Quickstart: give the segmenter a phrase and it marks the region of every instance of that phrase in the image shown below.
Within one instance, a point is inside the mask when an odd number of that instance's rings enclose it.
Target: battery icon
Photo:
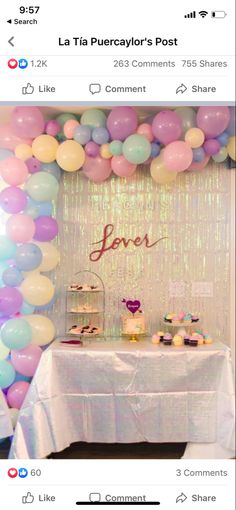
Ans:
[[[218,19],[222,18],[222,19],[226,17],[227,13],[224,11],[212,11],[211,13],[211,17],[214,18],[218,18]]]

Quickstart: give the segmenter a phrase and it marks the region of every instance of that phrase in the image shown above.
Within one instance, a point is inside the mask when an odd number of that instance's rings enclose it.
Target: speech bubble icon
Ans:
[[[89,90],[91,94],[96,94],[101,92],[101,85],[98,83],[91,83],[89,86]]]

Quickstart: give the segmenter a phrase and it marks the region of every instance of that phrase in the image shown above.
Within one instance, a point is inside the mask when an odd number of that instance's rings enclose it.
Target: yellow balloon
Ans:
[[[52,321],[48,317],[41,315],[36,314],[32,315],[24,316],[24,319],[28,322],[32,329],[32,344],[41,346],[46,345],[54,339],[55,335],[55,327]]]
[[[57,150],[56,159],[59,166],[64,170],[69,172],[73,172],[80,169],[83,165],[85,160],[85,152],[83,148],[80,144],[73,140],[67,140],[60,145]]]
[[[235,136],[231,136],[233,137],[230,137],[227,147],[227,150],[229,155],[231,159],[235,161],[236,159],[236,138]]]
[[[154,159],[152,161],[150,169],[151,175],[154,181],[159,184],[167,184],[172,182],[176,180],[177,172],[174,172],[167,170],[164,164],[163,159],[163,152],[161,152],[159,156]]]
[[[35,139],[32,144],[32,148],[33,154],[40,162],[49,163],[55,160],[56,158],[56,154],[58,147],[58,141],[52,136],[48,135],[44,134],[46,135],[41,135],[36,138]]]
[[[2,341],[0,336],[0,360],[2,360],[6,359],[10,351],[10,350]]]
[[[32,148],[30,145],[26,144],[19,144],[15,149],[15,156],[20,159],[24,161],[32,157],[33,153]]]
[[[50,279],[44,275],[38,274],[33,274],[28,276],[27,276],[20,286],[21,291],[24,298],[28,303],[34,306],[39,306],[44,305],[50,302],[54,295],[54,287]]]
[[[109,159],[113,156],[112,155],[109,150],[109,144],[105,144],[101,145],[100,149],[100,153],[101,157],[103,157],[105,159]]]
[[[191,147],[192,148],[196,148],[201,147],[204,141],[205,137],[205,136],[202,130],[198,128],[190,128],[185,134],[185,141],[188,142]]]
[[[34,242],[40,249],[42,253],[43,258],[42,262],[38,268],[39,271],[43,272],[47,272],[53,270],[58,264],[60,260],[60,254],[58,250],[55,246],[48,242]]]

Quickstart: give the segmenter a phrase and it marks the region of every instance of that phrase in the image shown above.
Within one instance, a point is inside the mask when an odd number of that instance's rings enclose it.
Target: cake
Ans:
[[[122,315],[122,333],[128,335],[144,334],[145,332],[145,318],[144,313],[139,310],[134,314],[130,313],[129,313]]]
[[[181,312],[178,314],[172,312],[168,312],[164,317],[164,322],[169,323],[176,326],[191,325],[191,324],[199,321],[199,317],[196,314]]]

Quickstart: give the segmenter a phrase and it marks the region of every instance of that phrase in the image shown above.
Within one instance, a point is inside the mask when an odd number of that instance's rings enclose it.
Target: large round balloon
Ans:
[[[6,226],[6,230],[7,234],[11,240],[17,243],[25,243],[31,241],[35,233],[36,229],[35,224],[33,220],[30,216],[23,214],[15,214],[10,217],[7,221]]]
[[[58,250],[55,246],[50,243],[46,242],[36,242],[37,246],[40,248],[42,255],[42,261],[38,269],[42,272],[47,272],[53,270],[58,264],[60,260],[60,254]]]
[[[8,124],[2,125],[0,125],[0,148],[4,149],[13,150],[13,152],[18,144],[22,143],[31,144],[31,139],[22,139],[17,136],[13,133],[10,125]]]
[[[143,136],[138,134],[135,134],[128,137],[123,144],[123,155],[130,163],[135,164],[141,164],[145,162],[150,156],[151,152],[151,145],[149,141]]]
[[[128,162],[123,155],[119,155],[121,156],[113,156],[111,162],[111,167],[114,173],[120,177],[128,177],[134,174],[135,171],[137,167],[133,164]]]
[[[52,321],[48,317],[40,315],[35,314],[30,316],[25,317],[25,318],[31,327],[32,331],[32,344],[41,346],[49,344],[53,340],[55,336],[55,327]]]
[[[182,138],[184,138],[186,132],[190,129],[196,126],[196,113],[193,108],[189,107],[178,107],[175,111],[175,112],[181,120],[182,128]]]
[[[19,381],[15,383],[8,389],[7,395],[7,399],[10,406],[11,407],[16,409],[20,409],[23,403],[30,386],[31,385],[27,382],[23,381]]]
[[[30,145],[24,144],[20,144],[16,147],[15,152],[15,156],[20,159],[24,161],[25,161],[31,158],[32,156],[32,148]]]
[[[13,315],[19,312],[20,309],[22,304],[23,300],[22,296],[19,290],[13,287],[2,287],[4,288],[0,288],[0,312],[4,315]]]
[[[163,160],[166,167],[169,171],[180,172],[185,170],[191,165],[193,157],[193,153],[191,148],[187,142],[181,141],[175,141],[166,146],[163,152]]]
[[[0,360],[3,360],[7,358],[9,354],[10,350],[2,341],[1,336],[0,338]]]
[[[2,190],[0,194],[0,205],[5,212],[9,214],[15,214],[20,212],[24,210],[27,204],[27,197],[25,192],[19,188],[15,186],[11,186]]]
[[[56,156],[57,163],[62,169],[69,172],[73,172],[80,169],[82,167],[85,160],[85,153],[83,148],[80,144],[73,140],[67,140],[61,144],[58,148]]]
[[[20,318],[15,319],[11,319],[4,324],[1,329],[1,334],[2,342],[10,349],[16,349],[14,350],[22,349],[29,345],[32,339],[32,331],[30,326],[26,320]]]
[[[9,267],[7,268],[6,268],[2,275],[2,278],[3,282],[6,286],[13,287],[17,287],[21,284],[23,280],[23,276],[20,270],[16,267]]]
[[[49,278],[40,274],[36,273],[26,277],[22,283],[20,288],[23,296],[26,301],[30,304],[34,306],[43,305],[49,302],[52,298],[54,294],[54,286]]]
[[[10,239],[6,236],[2,235],[0,235],[0,260],[5,260],[9,259],[14,258],[16,251],[17,248],[15,243]]]
[[[35,240],[44,242],[53,240],[57,235],[58,233],[58,226],[57,221],[53,218],[49,216],[42,216],[35,219],[35,233],[34,238]]]
[[[26,184],[25,188],[29,195],[33,200],[41,202],[46,201],[50,201],[54,199],[57,195],[59,189],[59,185],[57,180],[54,176],[46,172],[42,171],[34,174],[29,178]]]
[[[12,186],[17,186],[23,184],[26,180],[28,176],[28,169],[24,161],[21,160],[15,157],[10,157],[0,162],[0,174],[4,181],[8,184]]]
[[[84,125],[91,127],[91,128],[104,127],[106,126],[106,117],[103,111],[96,109],[89,109],[84,112],[81,117],[80,122],[83,126]]]
[[[112,109],[108,117],[107,122],[107,127],[111,136],[112,140],[119,140],[123,141],[129,136],[136,132],[138,124],[138,117],[136,111],[132,107],[126,106],[117,106]]]
[[[163,152],[162,150],[161,154],[152,161],[150,169],[151,175],[154,181],[159,184],[168,184],[176,180],[177,172],[170,172],[165,166],[163,159]]]
[[[40,360],[42,353],[42,349],[38,345],[30,344],[26,348],[19,350],[15,351],[13,350],[11,354],[11,361],[16,371],[21,374],[25,376],[32,376],[34,375]]]
[[[27,243],[17,247],[15,258],[16,265],[17,265],[20,270],[25,271],[31,271],[39,267],[41,263],[43,258],[42,253],[40,249],[36,244],[32,243]]]
[[[44,118],[41,112],[38,107],[32,106],[17,106],[13,111],[11,115],[11,125],[13,133],[18,136],[22,138],[34,138],[38,136],[43,133],[44,129]]]
[[[44,134],[39,136],[33,141],[32,145],[33,155],[41,162],[45,163],[49,163],[55,160],[56,158],[56,153],[59,145],[57,140],[53,137],[49,135]]]
[[[8,388],[13,382],[15,378],[15,370],[11,363],[10,363],[5,360],[0,360],[0,388]]]
[[[90,180],[96,183],[100,183],[108,179],[112,172],[110,160],[101,158],[102,157],[98,156],[95,158],[86,156],[85,162],[83,166],[83,174]]]
[[[213,138],[221,134],[227,127],[230,121],[230,109],[226,106],[200,106],[197,113],[197,125],[205,134],[207,138]]]
[[[176,112],[169,110],[165,110],[158,113],[154,118],[152,124],[152,130],[154,135],[161,143],[166,145],[169,143],[179,139],[181,135],[182,130],[181,121],[179,117]]]

